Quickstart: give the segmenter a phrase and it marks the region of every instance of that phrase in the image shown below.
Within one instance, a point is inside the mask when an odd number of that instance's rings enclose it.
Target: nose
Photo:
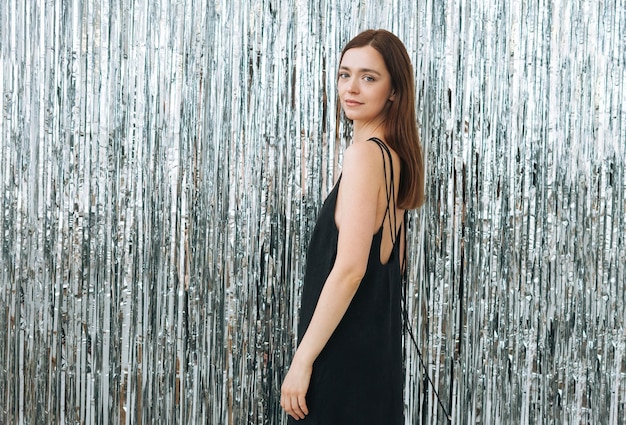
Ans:
[[[358,93],[359,90],[358,85],[358,80],[355,78],[350,78],[348,85],[348,91],[351,93]]]

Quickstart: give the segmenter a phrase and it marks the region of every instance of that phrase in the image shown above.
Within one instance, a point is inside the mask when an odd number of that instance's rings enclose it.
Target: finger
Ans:
[[[309,413],[307,405],[305,396],[302,395],[298,397],[298,403],[304,415],[308,415]]]
[[[291,402],[291,406],[296,418],[300,419],[304,419],[305,418],[305,414],[302,410],[297,397],[293,396]]]
[[[290,416],[295,420],[297,421],[301,419],[299,415],[292,409],[288,409],[290,410],[286,410],[286,413]]]
[[[296,420],[300,419],[293,407],[291,401],[291,397],[287,396],[283,396],[285,397],[281,397],[281,405],[287,414],[291,416]]]
[[[291,414],[292,410],[290,399],[289,397],[285,397],[281,399],[281,405],[284,410],[289,414]]]

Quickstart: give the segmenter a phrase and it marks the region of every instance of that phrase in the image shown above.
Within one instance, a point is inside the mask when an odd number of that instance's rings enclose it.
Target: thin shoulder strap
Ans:
[[[393,164],[391,153],[388,147],[380,139],[373,137],[367,140],[371,140],[376,142],[381,150],[381,154],[383,157],[383,168],[385,180],[386,199],[387,203],[385,215],[383,218],[383,223],[385,218],[389,215],[389,226],[391,235],[392,245],[395,250],[396,244],[396,237],[397,233],[396,226],[397,222],[396,211],[395,186]],[[390,172],[390,177],[388,182],[387,178],[387,169],[385,157],[385,152],[386,152],[389,160]],[[390,210],[390,202],[394,206],[391,212]]]

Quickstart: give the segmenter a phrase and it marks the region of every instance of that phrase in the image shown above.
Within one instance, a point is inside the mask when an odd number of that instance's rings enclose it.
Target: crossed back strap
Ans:
[[[388,217],[390,233],[393,249],[396,249],[396,244],[397,234],[396,227],[397,225],[396,206],[395,185],[393,163],[391,153],[386,144],[376,137],[373,137],[367,140],[375,141],[381,150],[381,154],[383,157],[383,167],[385,179],[386,200],[387,202],[386,210],[383,221]],[[385,153],[386,153],[389,161],[390,173],[389,180],[387,177],[387,162],[385,159]],[[405,268],[403,258],[401,264],[401,269]],[[391,208],[391,204],[394,206]]]

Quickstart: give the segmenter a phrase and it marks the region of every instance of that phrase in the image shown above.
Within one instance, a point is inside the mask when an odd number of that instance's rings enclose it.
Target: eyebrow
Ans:
[[[382,75],[381,73],[373,69],[367,68],[360,68],[358,71],[362,73],[374,73],[380,76],[381,75]],[[351,71],[351,69],[349,67],[345,66],[341,65],[343,66],[340,66],[340,70],[346,70]]]

